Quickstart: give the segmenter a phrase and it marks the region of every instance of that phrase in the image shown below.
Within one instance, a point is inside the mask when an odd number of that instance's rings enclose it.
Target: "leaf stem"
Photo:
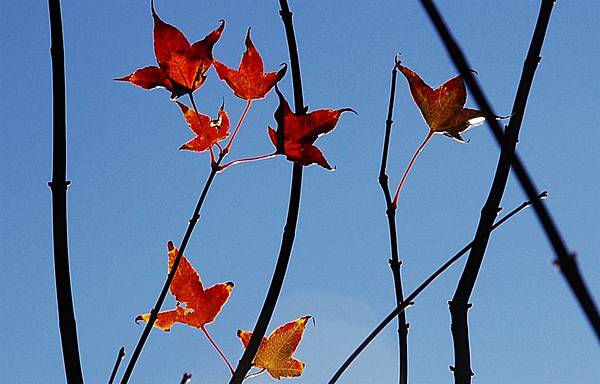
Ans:
[[[505,138],[509,141],[510,145],[502,147],[495,174],[487,199],[481,210],[481,214],[476,233],[485,232],[492,226],[498,212],[507,183],[510,170],[510,159],[515,151],[528,97],[540,57],[542,47],[553,7],[553,1],[542,1],[534,32],[524,64],[509,123],[505,130]],[[453,297],[449,304],[455,361],[453,372],[456,384],[470,384],[473,373],[471,366],[468,325],[468,310],[471,306],[469,301],[477,279],[484,257],[489,240],[489,236],[483,236],[471,249]]]
[[[114,365],[109,379],[108,384],[112,384],[115,378],[121,363],[125,355],[125,349],[123,345],[119,350],[117,358]]]
[[[249,342],[243,354],[229,383],[234,384],[241,384],[252,365],[262,339],[265,334],[276,305],[279,294],[282,288],[294,241],[300,202],[303,167],[295,162],[292,169],[292,176],[290,196],[287,218],[282,239],[280,250],[270,286]],[[286,0],[279,0],[281,8],[280,14],[284,24],[289,49],[294,93],[295,107],[296,114],[305,113],[302,90],[299,61],[291,13]]]
[[[386,205],[386,212],[388,223],[390,238],[391,259],[388,261],[392,272],[395,290],[396,302],[398,304],[404,301],[402,283],[400,270],[402,263],[399,258],[397,240],[396,217],[396,207],[392,202],[389,186],[389,178],[386,172],[387,163],[392,124],[397,72],[396,64],[393,66],[391,77],[391,87],[385,131],[384,142],[379,178],[379,182],[384,194]],[[399,366],[399,384],[405,384],[408,382],[408,324],[406,321],[406,313],[403,311],[398,313]]]
[[[232,366],[224,354],[210,335],[207,330],[204,326],[199,327],[204,333],[210,342],[224,361],[232,374],[233,374],[234,370]]]
[[[557,258],[555,263],[559,268],[585,314],[598,340],[600,340],[600,314],[592,296],[584,281],[578,266],[575,254],[569,252],[556,224],[545,205],[540,201],[532,200],[534,209]],[[510,154],[510,138],[505,136],[493,110],[476,79],[470,71],[470,67],[464,54],[454,38],[434,3],[430,0],[420,0],[439,34],[451,58],[488,122],[490,128],[501,148]],[[515,152],[509,159],[512,168],[527,196],[533,200],[536,193],[536,187],[523,163]],[[554,3],[554,0],[544,0],[550,3]]]
[[[405,172],[402,177],[395,194],[393,201],[393,205],[397,207],[397,204],[400,193],[408,175],[416,159],[433,136],[435,132],[430,129],[425,139],[421,144],[413,155]]]
[[[241,116],[231,137],[231,138],[228,143],[224,150],[226,154],[230,151],[230,148],[240,128],[242,123],[246,116],[252,104],[252,99],[249,99]]]
[[[69,266],[67,212],[67,189],[70,183],[66,178],[67,145],[66,140],[66,107],[64,53],[61,7],[59,0],[48,0],[51,37],[52,91],[53,115],[53,152],[52,181],[48,183],[51,189],[52,201],[53,245],[55,279],[60,335],[66,379],[68,384],[80,384],[84,383],[80,359]]]
[[[260,375],[266,371],[266,369],[262,369],[260,370],[252,373],[248,373],[245,378],[244,380],[245,380],[256,377]]]
[[[484,236],[489,236],[487,235],[507,221],[512,217],[533,203],[532,201],[526,201],[514,209],[496,222],[487,232],[477,234],[475,238],[449,259],[426,279],[401,303],[391,312],[385,318],[365,339],[346,360],[335,373],[330,380],[328,384],[335,384],[345,371],[360,354],[395,317],[409,306],[413,304],[417,296],[442,274],[454,263],[460,259],[478,240]],[[545,191],[536,196],[536,200],[545,198],[547,194]]]
[[[206,181],[195,208],[192,216],[190,219],[176,258],[160,293],[156,303],[150,314],[149,318],[131,357],[125,372],[120,383],[125,384],[128,382],[146,341],[157,319],[158,314],[166,297],[171,283],[176,273],[181,260],[195,226],[200,217],[200,211],[220,165],[226,153],[221,152],[215,164],[211,167],[211,171]]]
[[[219,167],[219,172],[223,171],[231,166],[238,164],[243,163],[258,161],[272,158],[277,156],[279,154],[277,153],[270,153],[272,154],[268,154],[252,157],[240,159],[227,163]]]

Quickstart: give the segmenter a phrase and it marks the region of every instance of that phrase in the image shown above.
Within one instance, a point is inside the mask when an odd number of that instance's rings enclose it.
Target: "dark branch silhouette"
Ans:
[[[190,219],[176,258],[160,293],[156,303],[150,313],[150,317],[140,337],[128,364],[120,383],[125,384],[127,383],[132,373],[141,352],[157,319],[158,314],[163,304],[169,289],[171,283],[174,277],[195,226],[200,217],[200,211],[205,200],[207,194],[218,171],[219,166],[226,154],[221,150],[216,162],[211,165],[211,171],[206,181],[195,208],[192,216]]]
[[[122,346],[119,350],[117,358],[114,365],[109,379],[108,384],[112,384],[115,378],[121,363],[125,355],[125,348]]]
[[[235,371],[229,383],[234,384],[240,384],[245,378],[251,367],[263,337],[265,334],[282,288],[285,275],[290,258],[294,241],[300,202],[303,166],[293,163],[290,197],[287,218],[282,239],[280,250],[271,282],[260,313],[254,328],[252,336],[244,353],[239,361]],[[286,34],[289,50],[294,93],[295,109],[295,114],[303,114],[306,110],[304,106],[298,54],[292,20],[292,15],[286,0],[280,0],[280,14],[285,27]],[[283,129],[279,136],[283,138]],[[280,143],[285,142],[281,139]]]
[[[396,205],[392,200],[391,194],[389,188],[389,179],[386,173],[387,164],[392,124],[395,94],[397,71],[396,65],[394,65],[391,76],[391,89],[385,130],[384,143],[382,154],[381,166],[379,176],[379,183],[383,191],[386,204],[386,213],[388,221],[390,240],[391,258],[389,262],[393,277],[395,291],[396,303],[398,304],[404,301],[402,283],[400,269],[402,264],[399,258],[397,240],[397,234],[395,214],[396,214]],[[401,310],[398,314],[399,359],[399,384],[407,384],[408,380],[408,324],[406,320],[405,312]]]
[[[556,256],[555,265],[558,266],[589,321],[595,333],[598,340],[600,340],[600,314],[578,268],[576,256],[569,252],[556,225],[542,201],[532,200],[534,209],[541,224],[554,250]],[[439,34],[451,58],[484,115],[497,141],[505,153],[510,153],[511,144],[509,138],[505,136],[493,110],[477,81],[471,72],[470,67],[461,49],[458,45],[441,16],[437,8],[431,0],[420,0]],[[511,160],[511,165],[524,191],[530,199],[534,199],[536,192],[536,188],[529,174],[518,155],[514,153]]]
[[[524,65],[513,106],[510,120],[505,132],[505,139],[510,144],[503,147],[501,151],[493,182],[487,199],[482,209],[476,233],[485,233],[492,226],[498,212],[508,179],[511,159],[515,151],[528,97],[540,57],[541,51],[553,6],[554,1],[542,1],[536,25]],[[467,314],[471,305],[469,301],[482,263],[490,236],[485,236],[475,243],[469,254],[464,269],[453,297],[449,304],[452,322],[451,327],[454,347],[455,365],[451,368],[454,374],[456,384],[469,384],[473,375],[471,364]]]
[[[70,182],[66,180],[66,109],[64,52],[61,7],[59,0],[48,0],[51,37],[51,53],[53,97],[53,156],[52,179],[49,183],[52,197],[53,245],[56,290],[60,335],[67,383],[72,384],[83,383],[83,375],[81,366],[73,301],[69,265],[67,219],[67,188]]]
[[[330,380],[328,384],[335,384],[344,372],[360,354],[397,315],[399,313],[404,311],[409,306],[413,304],[416,297],[453,264],[469,251],[474,244],[483,236],[489,236],[490,233],[512,217],[533,203],[531,201],[527,201],[518,206],[495,223],[487,232],[478,234],[471,242],[466,245],[457,253],[448,260],[433,273],[420,285],[401,303],[391,312],[386,317],[365,339],[346,360],[335,373]],[[546,197],[546,192],[542,192],[535,199],[542,199]]]

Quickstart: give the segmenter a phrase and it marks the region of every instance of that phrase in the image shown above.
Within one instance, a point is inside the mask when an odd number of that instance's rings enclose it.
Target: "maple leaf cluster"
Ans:
[[[188,125],[196,137],[182,145],[179,149],[197,152],[210,151],[211,163],[215,165],[213,147],[217,145],[223,158],[226,155],[253,100],[263,99],[278,82],[285,76],[287,67],[284,63],[278,72],[264,72],[264,62],[251,39],[249,27],[245,40],[246,49],[242,56],[238,69],[233,69],[213,57],[213,48],[220,38],[225,28],[225,22],[221,20],[220,25],[201,40],[191,44],[180,30],[160,19],[152,3],[152,15],[154,23],[154,51],[158,66],[148,66],[137,70],[128,75],[114,80],[128,82],[145,89],[161,87],[171,92],[171,99],[177,99],[184,95],[189,95],[193,105],[193,109],[178,101]],[[259,157],[261,159],[280,154],[285,155],[287,159],[302,165],[318,164],[327,169],[332,169],[320,151],[313,145],[318,136],[326,134],[334,128],[341,113],[350,109],[332,110],[321,110],[310,113],[297,115],[291,111],[283,95],[278,91],[280,105],[274,115],[282,138],[274,139],[273,130],[269,128],[268,133],[277,150],[272,154]],[[203,85],[211,66],[214,66],[219,78],[224,81],[236,96],[247,101],[248,105],[224,150],[219,143],[230,136],[228,115],[223,106],[219,110],[217,118],[213,120],[208,116],[198,111],[193,100],[193,93]],[[219,169],[222,170],[233,164],[249,161],[245,159],[233,162]]]

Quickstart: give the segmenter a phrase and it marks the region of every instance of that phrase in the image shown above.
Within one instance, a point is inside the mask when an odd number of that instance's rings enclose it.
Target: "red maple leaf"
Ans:
[[[275,153],[285,154],[287,159],[301,165],[306,166],[315,163],[329,170],[333,169],[329,164],[322,153],[317,147],[313,145],[317,138],[331,132],[335,127],[342,113],[348,111],[356,113],[353,109],[347,108],[332,110],[319,110],[306,114],[296,114],[292,112],[288,103],[282,93],[275,87],[280,103],[274,114],[275,119],[277,122],[277,131],[270,127],[267,129],[272,142],[277,149]]]
[[[162,21],[155,11],[152,0],[151,4],[154,23],[154,50],[158,66],[149,66],[135,71],[129,75],[114,80],[121,81],[126,81],[146,89],[151,89],[157,87],[163,87],[172,92],[171,98],[177,98],[185,94],[190,94],[202,86],[206,78],[205,74],[213,62],[212,49],[221,36],[225,24],[222,20],[219,27],[210,33],[203,39],[191,45],[181,31],[175,27]]]
[[[285,76],[287,68],[286,64],[277,72],[264,73],[264,65],[261,57],[251,40],[249,27],[245,40],[246,50],[243,55],[238,70],[235,70],[225,65],[214,59],[214,66],[220,79],[224,80],[232,90],[236,96],[246,100],[260,99],[264,98],[274,85]]]
[[[183,323],[205,331],[204,326],[215,319],[228,299],[235,285],[231,282],[216,284],[205,290],[197,272],[184,255],[181,260],[170,286],[170,292],[179,301],[175,309],[161,312],[158,315],[157,321],[154,326],[169,332],[175,323]],[[169,241],[168,246],[169,270],[170,272],[179,250],[173,247],[173,243]],[[148,321],[150,314],[146,313],[136,317],[136,321]]]
[[[196,137],[182,145],[179,149],[200,152],[210,150],[212,146],[225,139],[229,136],[229,128],[230,122],[227,114],[224,109],[224,104],[219,110],[217,119],[213,120],[208,116],[189,108],[184,104],[177,102],[183,113],[186,121],[191,130],[196,134]]]

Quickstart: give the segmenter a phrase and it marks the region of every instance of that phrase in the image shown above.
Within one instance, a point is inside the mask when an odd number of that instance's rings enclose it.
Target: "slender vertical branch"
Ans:
[[[388,221],[390,240],[391,257],[389,263],[393,277],[395,291],[396,303],[398,304],[404,301],[400,268],[402,263],[399,258],[397,242],[397,235],[395,215],[396,211],[396,207],[391,198],[391,194],[389,188],[389,178],[386,172],[392,124],[397,72],[397,68],[395,64],[391,76],[391,85],[390,96],[387,115],[381,165],[379,176],[379,182],[383,191],[386,203],[386,213]],[[405,384],[408,382],[408,324],[406,320],[406,313],[403,311],[398,313],[399,362],[399,384]]]
[[[543,202],[534,200],[533,207],[557,258],[556,263],[577,299],[589,322],[598,340],[600,340],[600,314],[579,270],[575,255],[569,252],[555,223]],[[509,138],[504,136],[503,130],[495,117],[496,115],[476,79],[470,71],[470,67],[461,49],[455,40],[433,1],[429,0],[420,0],[443,41],[450,56],[476,101],[480,109],[484,114],[491,130],[503,150],[507,153],[511,153]],[[511,165],[523,189],[528,197],[534,199],[536,188],[529,174],[518,155],[514,153],[511,159]],[[553,3],[553,0],[546,0]]]
[[[174,277],[196,224],[200,217],[200,211],[204,202],[211,185],[218,170],[220,164],[225,156],[225,152],[220,152],[219,156],[215,164],[212,165],[210,173],[206,181],[195,208],[192,216],[189,221],[188,226],[182,241],[177,255],[155,305],[151,311],[150,316],[140,337],[128,364],[120,383],[125,384],[128,382],[146,341],[157,319],[158,314],[163,304],[169,289],[171,283]]]
[[[234,384],[242,383],[250,369],[275,308],[279,294],[282,288],[285,275],[291,254],[294,241],[300,202],[303,167],[295,163],[293,164],[291,187],[287,218],[282,239],[280,250],[271,282],[260,313],[254,328],[252,336],[243,354],[229,383]],[[294,93],[295,109],[296,114],[305,113],[298,55],[292,20],[292,15],[286,0],[280,0],[281,9],[280,14],[285,28],[289,51]]]
[[[68,251],[67,210],[67,188],[70,182],[66,180],[66,106],[64,52],[61,9],[60,0],[48,0],[51,37],[51,50],[53,101],[53,156],[52,179],[49,185],[51,189],[52,199],[53,245],[55,278],[59,325],[66,379],[69,384],[83,383],[83,375],[81,367],[71,286]]]
[[[109,379],[108,384],[112,384],[115,378],[121,363],[125,355],[125,348],[122,346],[119,350],[117,358],[114,365]]]
[[[508,141],[509,145],[502,147],[495,174],[487,199],[482,209],[476,233],[486,233],[493,224],[498,212],[508,179],[511,159],[515,151],[528,97],[540,57],[541,51],[553,6],[554,1],[542,1],[536,25],[524,65],[513,106],[510,121],[505,130],[504,140]],[[455,365],[451,368],[454,374],[456,384],[465,384],[470,383],[473,374],[471,366],[467,313],[471,306],[469,302],[487,247],[489,236],[482,236],[480,240],[476,242],[470,252],[452,300],[449,303],[455,360]]]
[[[334,374],[328,383],[333,384],[338,380],[345,371],[360,354],[397,315],[402,312],[413,303],[417,296],[442,274],[454,263],[460,259],[465,254],[469,251],[476,241],[482,237],[487,235],[507,221],[512,217],[533,203],[531,201],[527,201],[518,206],[495,223],[487,232],[478,234],[476,238],[465,246],[457,253],[448,260],[434,272],[420,285],[401,303],[390,313],[386,317],[365,339],[346,360]],[[536,199],[546,198],[547,193],[543,192],[536,197]]]

